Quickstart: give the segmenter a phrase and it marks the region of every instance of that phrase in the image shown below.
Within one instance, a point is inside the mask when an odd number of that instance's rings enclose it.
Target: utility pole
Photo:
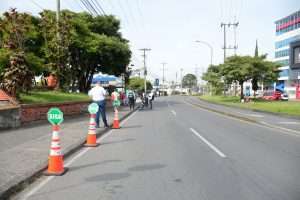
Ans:
[[[164,62],[162,63],[161,63],[163,67],[162,69],[163,75],[162,79],[163,83],[164,86],[165,78],[165,69],[166,71],[165,65],[168,64]]]
[[[57,4],[56,19],[57,33],[57,38],[60,42],[60,35],[59,30],[60,24],[59,26],[60,16],[60,0],[57,0]]]
[[[180,69],[181,73],[181,93],[182,95],[183,86],[182,81],[183,83],[182,79],[183,81],[183,68]]]
[[[198,67],[197,68],[197,64],[195,68],[195,73],[197,80],[197,81],[200,85],[202,81],[200,82],[199,70],[202,68]]]
[[[147,80],[146,82],[147,74],[146,59],[146,52],[152,50],[148,48],[144,48],[139,50],[143,51],[142,58],[143,56],[144,70],[144,92],[146,96],[147,88]]]
[[[232,26],[233,26],[236,33],[236,30],[235,30],[239,24],[239,22],[233,23],[223,23],[222,21],[221,26],[222,29],[223,27],[224,37],[224,44],[223,48],[224,52],[224,63],[226,59],[226,50],[229,49],[234,49],[236,54],[237,45],[236,42],[236,38],[235,41],[234,47],[228,46],[227,47],[226,38],[226,27],[227,25],[229,29],[231,25]]]
[[[237,37],[236,34],[237,34],[236,31],[237,28],[239,24],[239,22],[235,22],[237,23],[233,23],[235,24],[234,27],[234,55],[236,55],[238,46],[237,43],[237,38],[235,37]],[[234,18],[234,21],[236,21],[236,15]]]
[[[57,68],[60,72],[61,65],[61,61],[60,57],[61,51],[61,44],[60,27],[60,0],[57,0],[56,3],[57,3],[56,18],[56,25],[57,31],[56,29],[57,45],[57,55],[58,55],[56,59],[56,62]],[[60,82],[58,77],[58,82],[56,86],[57,87],[59,87]]]

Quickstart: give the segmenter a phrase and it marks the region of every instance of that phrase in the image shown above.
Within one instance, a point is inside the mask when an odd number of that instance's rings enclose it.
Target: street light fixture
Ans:
[[[213,49],[212,45],[211,45],[207,42],[199,40],[196,40],[195,42],[204,44],[205,45],[209,47],[210,48],[210,52],[211,56],[210,63],[212,66],[213,62]]]

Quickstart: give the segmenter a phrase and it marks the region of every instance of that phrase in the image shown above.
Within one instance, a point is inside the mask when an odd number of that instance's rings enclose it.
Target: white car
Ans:
[[[290,100],[289,99],[288,94],[286,93],[282,93],[281,96],[281,100],[286,101]]]

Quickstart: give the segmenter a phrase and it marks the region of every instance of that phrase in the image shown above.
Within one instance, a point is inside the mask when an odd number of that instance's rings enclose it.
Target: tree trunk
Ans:
[[[240,100],[243,100],[244,99],[243,86],[243,81],[239,81],[239,83],[241,87]]]

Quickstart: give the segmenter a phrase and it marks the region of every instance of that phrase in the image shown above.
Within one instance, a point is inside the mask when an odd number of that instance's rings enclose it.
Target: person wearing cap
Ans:
[[[102,117],[102,119],[105,127],[107,128],[109,127],[107,122],[106,115],[106,102],[105,97],[107,93],[105,89],[101,86],[100,82],[97,82],[95,86],[88,92],[88,95],[92,98],[93,102],[97,103],[99,107],[99,109],[96,115],[96,128],[99,128],[100,126],[100,114]]]

